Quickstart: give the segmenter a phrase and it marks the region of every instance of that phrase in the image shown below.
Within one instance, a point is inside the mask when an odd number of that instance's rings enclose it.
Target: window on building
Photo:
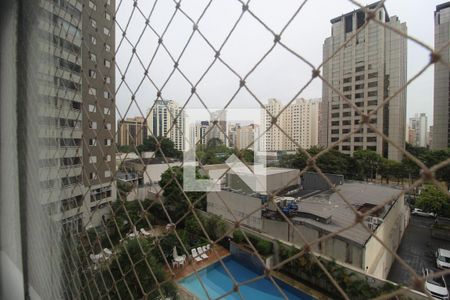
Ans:
[[[110,68],[111,64],[109,60],[105,59],[104,58],[104,63],[105,67]]]
[[[111,78],[108,76],[107,75],[104,79],[105,83],[109,83],[107,84],[111,83]]]
[[[105,99],[109,99],[110,97],[110,93],[108,91],[104,91],[104,97]]]
[[[96,88],[92,87],[91,86],[88,90],[89,95],[97,96],[96,95]]]
[[[104,114],[106,115],[110,115],[110,108],[106,107],[104,109]]]
[[[96,107],[97,106],[90,104],[88,106],[88,111],[91,112],[96,112]]]
[[[91,172],[90,174],[89,172],[89,179],[92,180],[98,179],[97,178],[97,174],[95,172]]]
[[[92,62],[96,63],[96,55],[93,53],[89,53],[89,57]]]
[[[111,171],[110,170],[106,170],[104,173],[104,177],[107,178],[111,177]]]
[[[92,129],[97,129],[97,122],[93,121],[89,121],[89,128]]]
[[[97,162],[97,157],[95,156],[90,156],[89,159],[89,163],[93,164]]]
[[[111,46],[110,45],[105,43],[105,47],[104,47],[106,52],[110,52],[111,50]]]
[[[364,71],[365,67],[364,69],[364,66],[359,66],[355,68],[355,72],[359,72]]]
[[[111,130],[111,123],[106,123],[105,125],[105,129],[110,130]]]
[[[110,30],[106,27],[104,27],[103,30],[104,34],[108,36],[110,35]]]
[[[105,19],[109,21],[110,19],[111,21],[111,15],[107,12],[105,12]]]
[[[89,71],[89,77],[90,77],[94,79],[96,78],[96,71],[91,69]]]
[[[89,146],[96,146],[97,145],[97,141],[96,138],[92,138],[90,139],[89,140]]]
[[[105,161],[108,162],[112,161],[111,160],[111,155],[106,155],[105,157]]]
[[[96,4],[90,0],[89,1],[89,6],[92,10],[96,11]]]
[[[97,25],[96,20],[91,18],[90,21],[91,25],[93,28],[97,28]]]

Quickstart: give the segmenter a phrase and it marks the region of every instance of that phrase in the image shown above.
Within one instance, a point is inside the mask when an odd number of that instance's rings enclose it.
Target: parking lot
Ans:
[[[419,274],[421,274],[423,268],[427,268],[436,269],[436,264],[434,254],[437,248],[450,249],[450,241],[442,240],[431,237],[431,227],[434,222],[433,218],[417,216],[411,216],[410,222],[407,228],[401,243],[397,251],[398,255]],[[388,280],[408,286],[410,286],[412,275],[397,261],[395,261],[388,276]],[[450,276],[447,276],[446,281],[448,286],[450,287]]]

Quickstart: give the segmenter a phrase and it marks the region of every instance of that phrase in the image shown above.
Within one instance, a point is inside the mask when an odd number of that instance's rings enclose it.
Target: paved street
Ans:
[[[410,222],[406,231],[400,246],[397,252],[401,258],[419,274],[421,274],[422,268],[435,268],[436,266],[434,255],[435,250],[438,248],[450,249],[450,241],[447,241],[434,238],[431,235],[431,225],[435,222],[433,218],[422,217],[418,216],[411,216]],[[394,282],[409,286],[411,282],[411,274],[397,261],[395,261],[389,274],[388,279]],[[447,276],[446,280],[449,287],[450,285],[450,276]]]

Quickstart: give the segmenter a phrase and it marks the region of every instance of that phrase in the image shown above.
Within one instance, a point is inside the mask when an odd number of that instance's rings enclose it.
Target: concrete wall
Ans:
[[[172,163],[166,164],[167,163],[159,164],[154,164],[146,165],[146,167],[143,175],[144,177],[144,184],[146,185],[151,183],[152,182],[158,182],[161,180],[161,176],[168,168],[168,164],[172,167],[181,165],[181,162],[174,162],[176,163]]]
[[[261,199],[256,198],[227,191],[222,191],[220,192],[210,192],[207,196],[207,212],[220,216],[227,220],[234,222],[235,219],[240,220],[250,214],[252,214],[241,223],[259,230],[262,230],[261,213]],[[231,213],[228,211],[231,210]]]
[[[325,234],[314,228],[304,225],[294,225],[295,229],[286,222],[271,220],[263,218],[262,221],[262,232],[283,241],[292,243],[299,247],[305,246],[305,242],[312,242],[318,239]],[[362,269],[363,247],[359,245],[351,243],[337,237],[333,237],[319,243],[312,244],[312,251],[334,258],[342,263],[346,263],[355,267]]]
[[[375,232],[376,236],[385,243],[385,245],[394,252],[396,252],[409,221],[410,214],[408,208],[405,204],[403,196],[397,200],[387,215],[382,224],[379,225]],[[365,244],[364,265],[364,269],[366,269],[368,273],[381,278],[387,278],[391,266],[395,259],[393,255],[379,242],[373,237]]]

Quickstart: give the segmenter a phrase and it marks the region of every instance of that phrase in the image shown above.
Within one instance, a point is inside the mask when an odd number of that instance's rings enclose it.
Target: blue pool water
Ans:
[[[232,281],[221,264],[218,262],[198,272],[203,284],[207,290],[208,294],[211,299],[215,299],[223,295],[232,289]],[[256,300],[284,299],[276,286],[268,279],[265,277],[257,281],[244,285],[240,285],[240,292],[243,299],[258,299]],[[239,262],[232,256],[227,256],[223,261],[229,271],[238,283],[254,278],[259,274]],[[179,281],[181,285],[202,300],[208,299],[206,294],[196,275],[193,274]],[[294,299],[309,300],[314,298],[287,284],[279,280],[275,280],[278,285],[289,299]],[[222,299],[241,299],[238,294],[235,292]]]

